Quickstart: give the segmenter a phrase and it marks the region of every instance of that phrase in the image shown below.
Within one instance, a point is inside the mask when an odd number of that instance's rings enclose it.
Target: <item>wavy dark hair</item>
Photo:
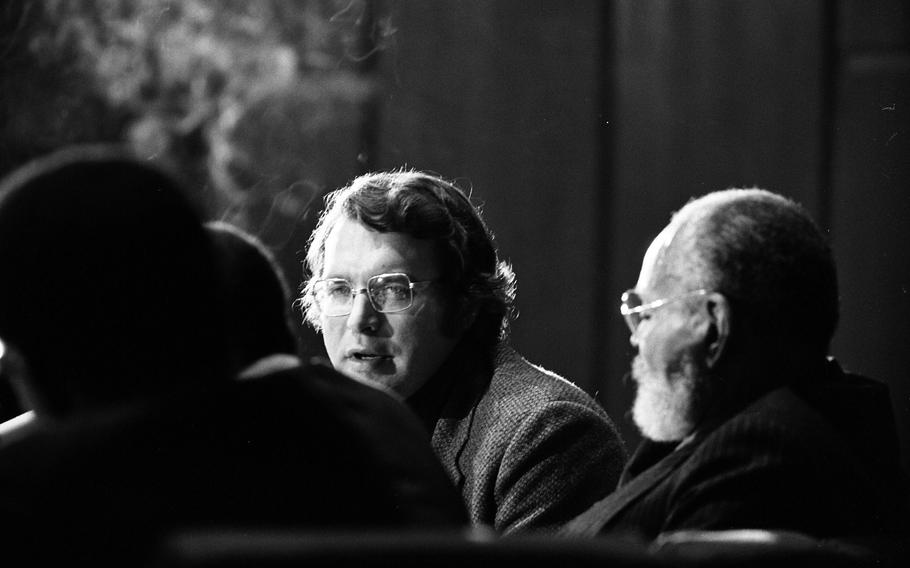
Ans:
[[[375,231],[403,233],[419,239],[431,239],[437,243],[445,283],[453,290],[457,307],[475,314],[474,322],[468,331],[480,344],[491,348],[508,336],[510,322],[515,316],[516,278],[509,263],[499,259],[492,232],[482,219],[479,208],[473,205],[467,195],[452,182],[425,172],[401,169],[392,171],[369,173],[354,179],[350,184],[327,195],[325,208],[309,240],[306,265],[309,276],[303,287],[300,301],[306,321],[316,329],[320,330],[319,313],[311,292],[314,281],[322,276],[326,240],[333,227],[343,218],[355,219]]]

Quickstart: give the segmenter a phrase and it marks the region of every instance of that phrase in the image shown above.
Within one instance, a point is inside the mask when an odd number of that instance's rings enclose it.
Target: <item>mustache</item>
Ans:
[[[636,382],[633,376],[632,369],[630,368],[622,375],[621,380],[621,384],[624,386],[629,386]]]
[[[647,363],[641,355],[636,355],[632,361],[630,368],[626,375],[632,383],[639,385],[651,375],[651,370]]]

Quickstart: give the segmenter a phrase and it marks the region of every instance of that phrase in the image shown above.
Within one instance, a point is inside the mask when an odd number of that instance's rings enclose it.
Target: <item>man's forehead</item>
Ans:
[[[679,224],[671,222],[652,241],[644,256],[638,282],[636,287],[639,291],[652,290],[658,286],[658,281],[666,272],[665,268],[668,258],[667,252],[678,232]]]
[[[355,219],[343,218],[331,229],[326,238],[323,274],[337,271],[347,276],[362,273],[369,275],[379,272],[400,271],[415,277],[421,276],[427,278],[437,271],[437,251],[433,241],[414,237],[401,232],[380,232]]]

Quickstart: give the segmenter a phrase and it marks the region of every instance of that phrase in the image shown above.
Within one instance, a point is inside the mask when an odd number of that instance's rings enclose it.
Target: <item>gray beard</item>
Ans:
[[[632,412],[634,421],[643,436],[651,440],[661,442],[679,441],[691,434],[701,416],[706,397],[706,390],[709,380],[707,376],[701,376],[691,355],[684,354],[676,368],[664,373],[649,368],[641,356],[637,355],[633,362],[632,375],[637,384],[637,390]]]

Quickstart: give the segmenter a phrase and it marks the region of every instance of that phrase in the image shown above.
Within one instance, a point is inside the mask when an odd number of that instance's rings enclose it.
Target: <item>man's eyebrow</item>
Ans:
[[[350,278],[336,274],[329,273],[325,273],[317,278],[317,280],[343,280],[352,283],[352,281]]]

